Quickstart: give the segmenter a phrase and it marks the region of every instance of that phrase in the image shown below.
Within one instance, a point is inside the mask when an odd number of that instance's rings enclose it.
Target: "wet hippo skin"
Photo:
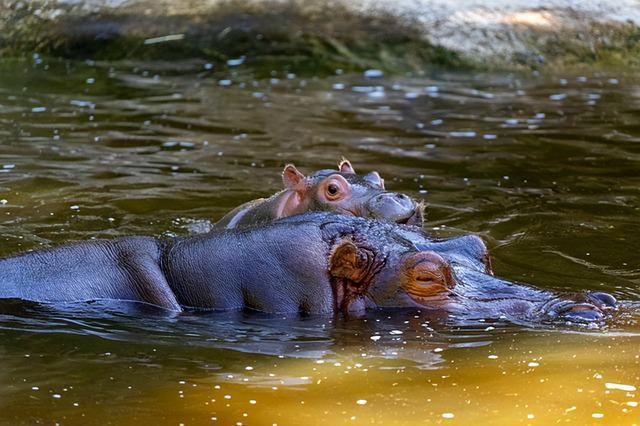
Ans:
[[[188,308],[215,310],[250,309],[266,312],[298,312],[303,314],[345,312],[369,308],[394,308],[403,307],[437,309],[452,313],[466,312],[482,318],[508,317],[513,319],[538,320],[561,318],[588,322],[599,320],[615,307],[615,299],[603,293],[584,294],[569,298],[547,291],[498,279],[487,273],[486,249],[478,237],[464,237],[443,241],[432,241],[417,227],[328,213],[306,213],[256,227],[213,232],[200,236],[164,240],[142,237],[130,237],[107,241],[90,241],[25,254],[0,260],[0,298],[15,298],[41,302],[64,302],[108,299],[144,302],[177,311]]]
[[[304,176],[293,164],[288,164],[282,173],[284,189],[268,198],[250,201],[229,212],[213,226],[219,229],[229,229],[266,223],[281,218],[312,211],[329,211],[349,215],[380,219],[398,223],[420,225],[423,220],[423,204],[415,201],[407,195],[385,191],[384,180],[374,171],[362,176],[357,174],[349,161],[344,159],[338,164],[338,170],[320,170],[308,176]]]

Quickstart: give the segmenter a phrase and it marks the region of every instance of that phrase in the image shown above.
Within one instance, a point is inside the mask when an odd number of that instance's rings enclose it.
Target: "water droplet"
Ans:
[[[243,56],[239,58],[231,59],[227,60],[227,65],[231,67],[236,66],[243,64],[246,58],[247,57]]]
[[[476,136],[476,132],[474,131],[451,131],[450,133],[449,131],[449,136],[453,137],[464,138],[472,138]]]
[[[371,92],[376,89],[372,86],[353,86],[352,89],[353,92],[360,93],[367,93]]]
[[[369,78],[378,78],[383,76],[384,75],[383,71],[376,69],[369,69],[364,72],[364,77]]]
[[[386,96],[386,94],[383,88],[375,88],[377,89],[367,94],[369,97],[376,98],[382,98]]]
[[[616,390],[620,390],[630,392],[634,392],[636,391],[636,387],[632,385],[613,383],[605,383],[605,387],[608,389]]]
[[[80,100],[71,100],[69,103],[74,106],[93,109],[95,108],[95,104],[93,102]]]

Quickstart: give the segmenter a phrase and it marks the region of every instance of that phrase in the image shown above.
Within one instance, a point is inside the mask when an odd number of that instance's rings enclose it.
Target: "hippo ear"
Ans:
[[[339,171],[342,173],[354,174],[356,173],[350,162],[345,158],[343,157],[341,161],[338,166]]]
[[[329,264],[329,272],[332,277],[349,278],[357,274],[358,266],[357,268],[358,258],[358,248],[354,243],[348,240],[345,240],[334,247],[331,253]]]
[[[363,177],[364,179],[365,180],[375,185],[380,187],[381,189],[385,189],[384,184],[384,179],[380,176],[378,172],[374,171],[372,171]]]
[[[292,164],[287,164],[284,169],[282,174],[283,180],[284,185],[286,189],[293,189],[297,187],[303,180],[304,182],[305,176]]]
[[[350,239],[345,238],[334,246],[331,253],[329,263],[329,272],[332,278],[343,278],[347,279],[357,286],[361,281],[363,277],[371,268],[371,263],[375,256],[368,248],[356,246]]]

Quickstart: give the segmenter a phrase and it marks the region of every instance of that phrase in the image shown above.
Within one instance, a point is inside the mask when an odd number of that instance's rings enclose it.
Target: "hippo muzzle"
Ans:
[[[375,218],[380,218],[401,224],[408,224],[421,226],[423,219],[423,207],[422,203],[418,203],[408,196],[403,194],[385,192],[371,198],[368,202],[366,208],[370,217]]]
[[[554,298],[544,304],[539,308],[539,312],[551,320],[559,318],[569,321],[579,323],[588,323],[599,322],[608,314],[617,311],[617,300],[612,295],[602,292],[589,292],[577,296],[574,300],[570,300],[558,298]]]

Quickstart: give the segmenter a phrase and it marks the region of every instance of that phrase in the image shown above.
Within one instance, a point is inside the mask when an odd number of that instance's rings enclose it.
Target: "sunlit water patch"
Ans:
[[[316,78],[275,71],[270,79],[255,80],[241,62],[226,72],[202,63],[65,63],[43,60],[0,64],[0,200],[2,255],[77,240],[137,234],[172,236],[206,232],[222,214],[242,202],[276,192],[281,186],[280,173],[284,163],[293,162],[305,172],[333,166],[345,155],[359,171],[379,170],[391,190],[405,192],[428,203],[428,231],[441,237],[476,232],[489,244],[497,275],[548,289],[568,291],[603,290],[626,302],[613,325],[596,330],[447,318],[432,312],[379,312],[356,318],[266,316],[253,313],[169,314],[149,308],[93,305],[39,306],[7,301],[0,306],[0,350],[3,362],[0,418],[7,423],[136,424],[159,423],[282,424],[465,424],[480,419],[492,424],[546,424],[552,422],[638,424],[640,341],[637,312],[640,295],[640,202],[639,86],[625,75],[474,74],[433,71],[419,77],[392,77],[373,72]]]

